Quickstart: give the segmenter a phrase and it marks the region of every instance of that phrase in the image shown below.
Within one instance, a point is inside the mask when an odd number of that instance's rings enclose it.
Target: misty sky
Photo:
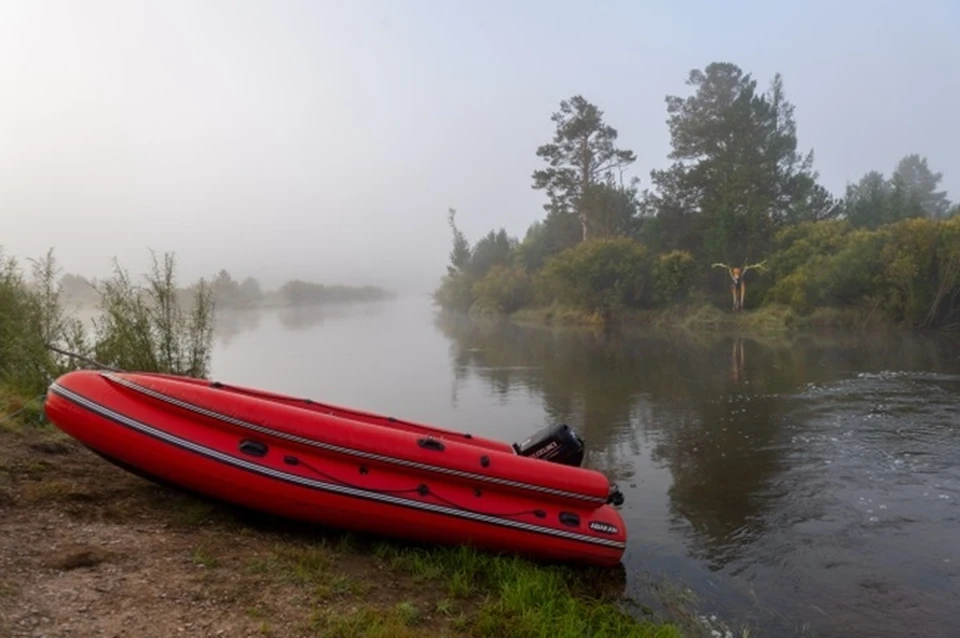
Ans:
[[[960,2],[954,0],[751,2],[670,1],[634,2],[344,0],[339,2],[271,0],[44,1],[1,0],[0,10],[0,246],[18,256],[38,256],[52,245],[65,270],[103,277],[113,255],[134,272],[145,269],[149,249],[177,251],[185,281],[226,268],[237,278],[252,274],[271,287],[291,277],[346,283],[371,283],[417,292],[430,291],[443,273],[450,245],[446,208],[457,207],[460,226],[471,240],[500,225],[521,238],[530,222],[543,216],[544,193],[532,190],[530,173],[540,166],[534,150],[552,136],[551,114],[561,100],[579,92],[599,105],[620,135],[620,144],[639,156],[633,171],[649,187],[649,170],[666,166],[669,148],[664,95],[687,95],[686,73],[714,61],[731,61],[756,77],[764,90],[775,71],[783,72],[787,96],[795,104],[801,149],[813,148],[823,184],[836,195],[871,168],[888,173],[907,152],[924,154],[954,201],[960,199],[960,71]]]

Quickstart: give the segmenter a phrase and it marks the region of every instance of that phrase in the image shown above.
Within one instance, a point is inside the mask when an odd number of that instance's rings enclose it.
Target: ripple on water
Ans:
[[[871,626],[881,635],[890,635],[883,619],[894,611],[903,612],[929,605],[960,619],[957,597],[960,521],[960,440],[956,435],[960,418],[956,397],[960,395],[960,376],[932,373],[884,372],[860,374],[833,384],[809,384],[791,398],[785,415],[784,457],[787,467],[769,491],[775,506],[767,516],[766,531],[746,561],[754,578],[766,574],[795,579],[794,595],[778,602],[795,609],[812,601],[830,617],[832,627],[849,624],[869,633]],[[731,565],[731,571],[743,571],[745,565]]]

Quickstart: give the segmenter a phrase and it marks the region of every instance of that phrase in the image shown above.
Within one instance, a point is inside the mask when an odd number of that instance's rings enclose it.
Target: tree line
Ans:
[[[619,145],[617,129],[605,121],[603,111],[579,94],[563,101],[551,118],[556,128],[552,139],[535,149],[544,166],[531,174],[531,187],[545,193],[545,215],[528,228],[522,240],[494,229],[472,245],[457,227],[454,208],[448,214],[454,242],[447,271],[433,297],[444,308],[461,311],[511,313],[530,306],[573,305],[608,320],[629,308],[651,308],[683,302],[729,304],[729,274],[711,266],[742,267],[755,264],[747,308],[779,303],[800,314],[852,309],[911,326],[949,325],[960,322],[957,230],[959,209],[939,187],[942,178],[920,154],[905,154],[888,174],[872,170],[837,197],[820,184],[812,150],[799,149],[794,105],[787,99],[782,76],[777,73],[764,91],[755,78],[732,63],[716,62],[688,72],[688,95],[665,97],[671,146],[668,167],[650,171],[650,186],[641,191],[638,177],[624,178],[637,155]]]
[[[208,282],[214,304],[221,309],[249,309],[263,307],[305,306],[318,304],[366,302],[384,300],[394,296],[391,291],[375,286],[351,286],[332,284],[324,284],[296,279],[289,280],[275,290],[264,290],[258,280],[251,276],[236,280],[226,269],[221,269]],[[99,299],[96,282],[79,275],[67,273],[59,281],[65,301],[87,306],[95,305]],[[178,290],[178,294],[184,302],[193,294],[192,286]]]

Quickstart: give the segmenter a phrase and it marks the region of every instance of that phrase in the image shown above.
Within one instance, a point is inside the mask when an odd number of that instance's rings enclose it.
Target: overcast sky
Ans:
[[[869,169],[889,173],[899,158],[913,151],[927,157],[954,201],[960,199],[960,71],[960,4],[957,0],[786,2],[483,0],[216,1],[212,0],[92,1],[0,0],[0,246],[19,256],[38,256],[52,245],[65,269],[93,276],[106,275],[112,255],[135,272],[144,269],[149,249],[177,251],[185,280],[227,269],[237,277],[254,275],[270,287],[294,276],[327,282],[370,283],[428,292],[443,273],[450,242],[446,208],[456,206],[461,227],[471,240],[500,225],[518,237],[542,214],[543,194],[530,188],[536,147],[552,136],[550,116],[561,100],[579,92],[600,106],[620,135],[620,144],[638,154],[634,172],[649,187],[649,170],[666,166],[669,148],[664,95],[686,95],[685,75],[714,61],[730,61],[756,76],[764,89],[776,71],[783,73],[788,98],[795,104],[801,148],[814,148],[823,184],[837,195]]]

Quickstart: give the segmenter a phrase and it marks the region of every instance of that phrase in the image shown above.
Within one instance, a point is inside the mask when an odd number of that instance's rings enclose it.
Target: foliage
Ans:
[[[908,212],[908,217],[928,217],[937,219],[946,217],[950,205],[945,191],[938,191],[937,187],[942,179],[942,173],[934,173],[929,169],[926,158],[914,153],[901,158],[891,180],[895,197],[899,200],[900,207]]]
[[[75,304],[86,307],[91,307],[95,305],[98,297],[96,291],[91,282],[84,277],[76,274],[68,273],[61,276],[59,284],[61,300],[66,304]]]
[[[356,287],[337,285],[327,285],[295,279],[284,283],[277,292],[285,304],[292,306],[305,306],[329,303],[343,303],[377,301],[389,296],[386,290],[373,286]]]
[[[532,175],[534,188],[546,191],[549,201],[544,208],[556,215],[575,215],[580,220],[582,241],[591,237],[592,224],[597,225],[603,213],[597,210],[598,198],[596,188],[599,184],[612,185],[615,169],[621,176],[623,170],[637,159],[633,151],[620,149],[616,145],[618,131],[603,121],[603,111],[580,95],[576,95],[560,102],[560,110],[552,115],[551,119],[556,125],[553,141],[538,148],[536,154],[548,164],[547,168],[536,170]]]
[[[469,275],[462,273],[449,273],[442,278],[440,284],[433,294],[434,303],[448,310],[459,312],[465,312],[469,311],[474,302],[473,291],[474,281]]]
[[[588,240],[551,258],[543,269],[544,281],[551,290],[555,300],[579,305],[604,317],[608,317],[627,307],[640,305],[645,299],[650,286],[649,265],[646,251],[643,246],[628,238]]]
[[[554,317],[560,312],[608,320],[624,309],[676,304],[728,310],[728,277],[721,288],[709,264],[765,263],[767,272],[760,280],[747,279],[751,312],[763,311],[764,321],[742,320],[740,324],[841,325],[880,321],[918,327],[960,327],[960,246],[958,240],[960,210],[939,187],[942,177],[919,154],[904,155],[888,178],[878,171],[869,171],[838,200],[819,183],[812,150],[800,150],[794,105],[787,99],[782,75],[775,73],[765,92],[751,75],[730,62],[714,62],[687,74],[688,96],[666,96],[667,123],[671,142],[668,168],[651,171],[652,188],[638,194],[635,179],[625,186],[619,175],[636,160],[632,152],[616,147],[617,131],[603,121],[603,111],[579,95],[564,101],[553,115],[554,140],[535,149],[547,167],[533,172],[534,188],[546,191],[546,216],[530,225],[520,243],[510,238],[504,229],[490,232],[472,248],[449,217],[455,237],[450,266],[434,297],[445,308]]]
[[[686,295],[692,283],[693,277],[696,271],[696,265],[693,257],[689,252],[676,250],[658,256],[653,265],[653,277],[656,302],[665,303],[675,301]]]
[[[691,70],[686,83],[696,91],[689,97],[667,96],[668,121],[673,148],[668,157],[675,162],[670,168],[650,173],[658,192],[647,194],[647,206],[659,216],[672,234],[686,236],[686,242],[673,245],[693,251],[709,261],[740,262],[765,254],[776,228],[786,223],[829,217],[837,210],[830,197],[816,185],[816,174],[812,169],[813,153],[802,155],[797,151],[796,127],[793,117],[794,107],[785,97],[782,78],[776,75],[767,94],[758,94],[755,80],[732,63],[712,63],[703,70]]]
[[[469,243],[463,234],[457,227],[455,221],[456,210],[451,208],[448,212],[448,222],[453,233],[453,246],[450,255],[450,265],[448,269],[449,274],[461,273],[465,272],[470,260],[470,248]]]
[[[581,229],[579,223],[575,217],[564,213],[557,213],[549,212],[543,221],[536,221],[528,229],[526,235],[517,250],[519,260],[530,272],[539,270],[549,257],[576,245],[581,240]]]
[[[901,159],[891,177],[887,179],[879,171],[871,171],[864,175],[858,183],[847,185],[845,204],[845,217],[855,226],[874,229],[886,224],[913,218],[944,219],[948,217],[950,204],[945,191],[936,191],[937,187],[942,178],[942,173],[933,173],[928,167],[926,159],[912,153]]]
[[[153,253],[151,270],[145,277],[146,285],[138,285],[120,265],[115,263],[113,277],[99,285],[101,316],[95,321],[97,336],[94,351],[96,360],[108,366],[139,371],[155,371],[197,377],[207,376],[212,347],[214,310],[212,290],[203,279],[195,287],[191,307],[184,309],[176,282],[176,263],[173,253],[165,253],[161,260]]]
[[[928,219],[909,218],[895,224],[886,225],[875,230],[863,229],[853,230],[848,222],[797,227],[781,234],[778,239],[783,244],[772,260],[778,279],[767,300],[787,304],[799,312],[808,313],[823,307],[839,308],[857,306],[881,313],[887,320],[915,327],[952,324],[960,319],[960,309],[956,304],[960,291],[960,220],[941,222]]]
[[[496,232],[492,230],[472,247],[455,222],[455,210],[450,208],[448,220],[453,236],[453,246],[446,274],[433,294],[434,302],[442,307],[459,312],[468,312],[479,299],[479,310],[498,312],[513,312],[507,309],[527,302],[529,298],[529,280],[522,269],[511,268],[519,252],[519,243],[502,229]]]
[[[609,182],[590,185],[586,190],[583,197],[583,207],[587,212],[587,224],[590,238],[632,236],[636,230],[638,210],[637,192],[635,187],[618,187]]]
[[[530,277],[522,267],[513,266],[495,265],[481,279],[474,284],[472,290],[474,300],[473,307],[482,312],[493,312],[499,314],[512,314],[529,303],[532,297],[532,285]]]
[[[209,287],[201,280],[195,288],[192,306],[186,309],[182,306],[183,293],[176,285],[174,256],[168,252],[160,261],[154,254],[152,269],[143,285],[136,284],[120,266],[116,264],[114,277],[93,287],[99,295],[100,317],[94,321],[95,331],[91,335],[79,319],[67,316],[62,300],[63,282],[51,249],[42,259],[32,260],[32,278],[26,279],[13,259],[0,258],[0,381],[22,393],[40,393],[58,376],[84,363],[51,350],[49,346],[95,359],[106,365],[119,368],[202,376],[206,375],[212,346],[213,306]]]
[[[482,278],[493,268],[497,266],[506,266],[511,263],[517,242],[508,236],[505,230],[501,228],[498,232],[491,231],[477,242],[470,252],[470,258],[465,271],[474,278]]]
[[[79,321],[65,317],[60,301],[61,285],[57,283],[59,271],[52,250],[39,260],[32,260],[32,278],[26,279],[15,259],[5,256],[0,250],[0,380],[15,391],[30,394],[41,393],[52,379],[71,368],[74,362],[65,359],[49,350],[47,346],[83,350],[85,338],[83,327]]]
[[[218,308],[250,308],[261,304],[263,294],[259,282],[255,279],[248,277],[241,282],[237,282],[226,270],[221,269],[210,284],[213,300]]]

